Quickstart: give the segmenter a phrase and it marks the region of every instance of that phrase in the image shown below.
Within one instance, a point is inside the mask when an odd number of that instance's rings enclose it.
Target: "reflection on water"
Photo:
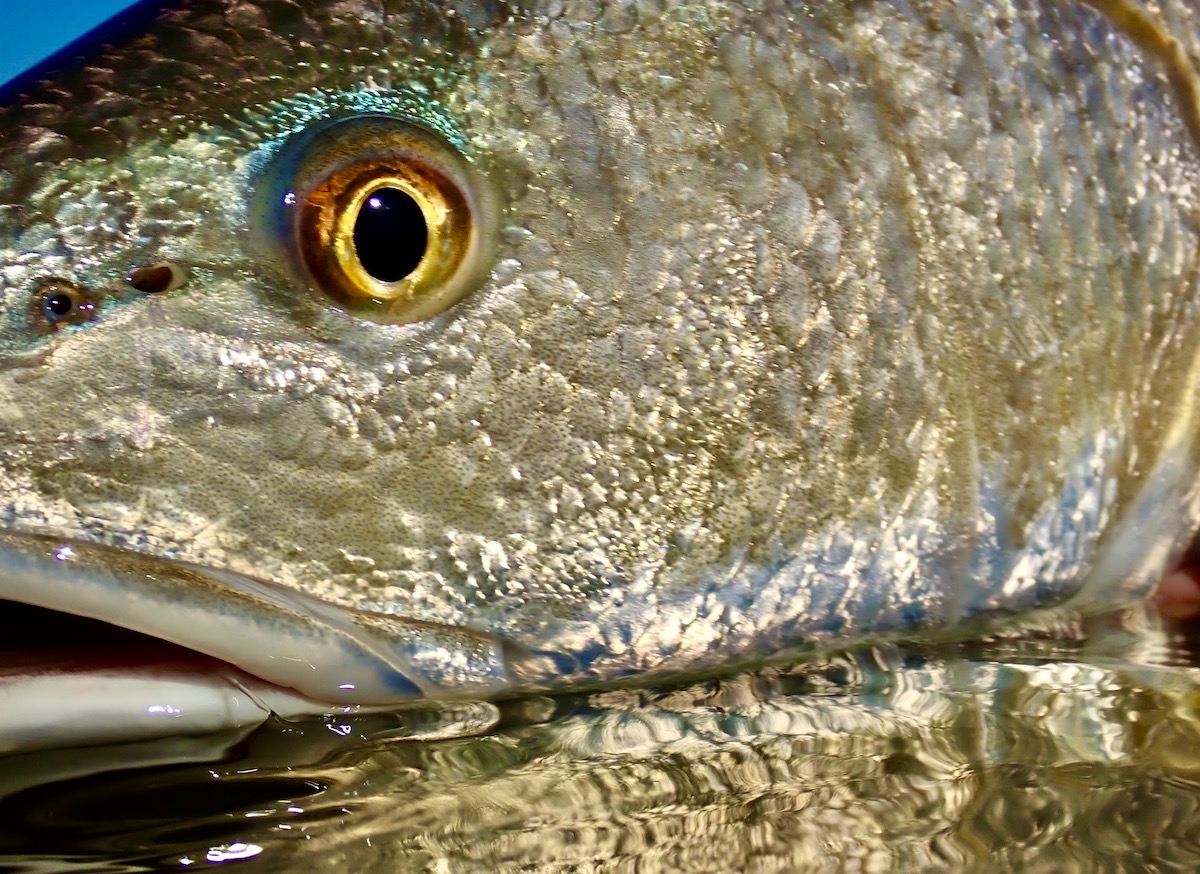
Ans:
[[[419,741],[394,739],[408,734],[439,735],[437,714],[270,726],[246,738],[209,738],[94,752],[87,758],[57,754],[3,760],[0,766],[0,871],[127,871],[231,867],[237,870],[445,871],[1075,871],[1200,870],[1200,672],[1187,627],[1160,635],[1136,615],[1088,629],[1085,643],[1010,641],[950,649],[873,649],[790,670],[773,669],[656,692],[619,691],[505,703],[500,723],[479,736]],[[441,725],[471,725],[469,714],[451,713]]]

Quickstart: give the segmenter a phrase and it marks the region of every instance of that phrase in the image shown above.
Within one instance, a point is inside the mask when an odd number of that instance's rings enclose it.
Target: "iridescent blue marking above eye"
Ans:
[[[297,189],[302,185],[302,168],[314,145],[330,128],[359,117],[392,119],[399,125],[410,125],[435,132],[470,162],[467,137],[452,121],[444,106],[434,99],[418,92],[357,90],[340,93],[317,91],[247,111],[246,122],[248,129],[264,137],[248,158],[248,184],[255,189],[250,216],[255,234],[268,244],[287,247],[291,238],[293,223],[292,209],[304,195]],[[359,157],[370,157],[370,144],[365,144]]]

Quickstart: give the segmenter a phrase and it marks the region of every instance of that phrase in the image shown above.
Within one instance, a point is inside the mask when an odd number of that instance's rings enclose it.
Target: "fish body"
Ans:
[[[1140,599],[1196,528],[1198,163],[1194,12],[1183,3],[964,2],[401,2],[397,0],[192,0],[143,4],[60,71],[9,85],[0,121],[0,596],[131,628],[216,657],[320,707],[468,696],[695,672],[798,648],[838,646],[885,636],[966,634],[981,622],[1059,607],[1091,613]],[[386,275],[412,235],[369,249],[363,215],[381,206],[378,178],[419,206],[422,244],[403,279]]]

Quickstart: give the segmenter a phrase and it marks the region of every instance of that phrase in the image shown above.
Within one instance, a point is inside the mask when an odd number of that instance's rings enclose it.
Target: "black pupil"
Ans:
[[[424,256],[428,243],[428,231],[424,215],[415,200],[405,192],[394,188],[381,188],[369,195],[362,206],[354,227],[354,245],[361,265],[368,274],[380,282],[397,282],[413,272]]]
[[[74,310],[74,302],[69,294],[59,293],[49,296],[45,301],[45,308],[51,314],[58,317],[63,317],[68,315]]]

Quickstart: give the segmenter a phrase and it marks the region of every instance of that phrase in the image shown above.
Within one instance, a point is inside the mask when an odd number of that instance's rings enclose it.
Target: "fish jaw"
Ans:
[[[462,629],[381,616],[369,616],[241,575],[62,539],[0,532],[0,598],[98,620],[167,641],[235,667],[261,688],[286,690],[279,711],[319,713],[341,706],[397,706],[415,699],[492,696],[508,688],[506,645],[500,639]]]

